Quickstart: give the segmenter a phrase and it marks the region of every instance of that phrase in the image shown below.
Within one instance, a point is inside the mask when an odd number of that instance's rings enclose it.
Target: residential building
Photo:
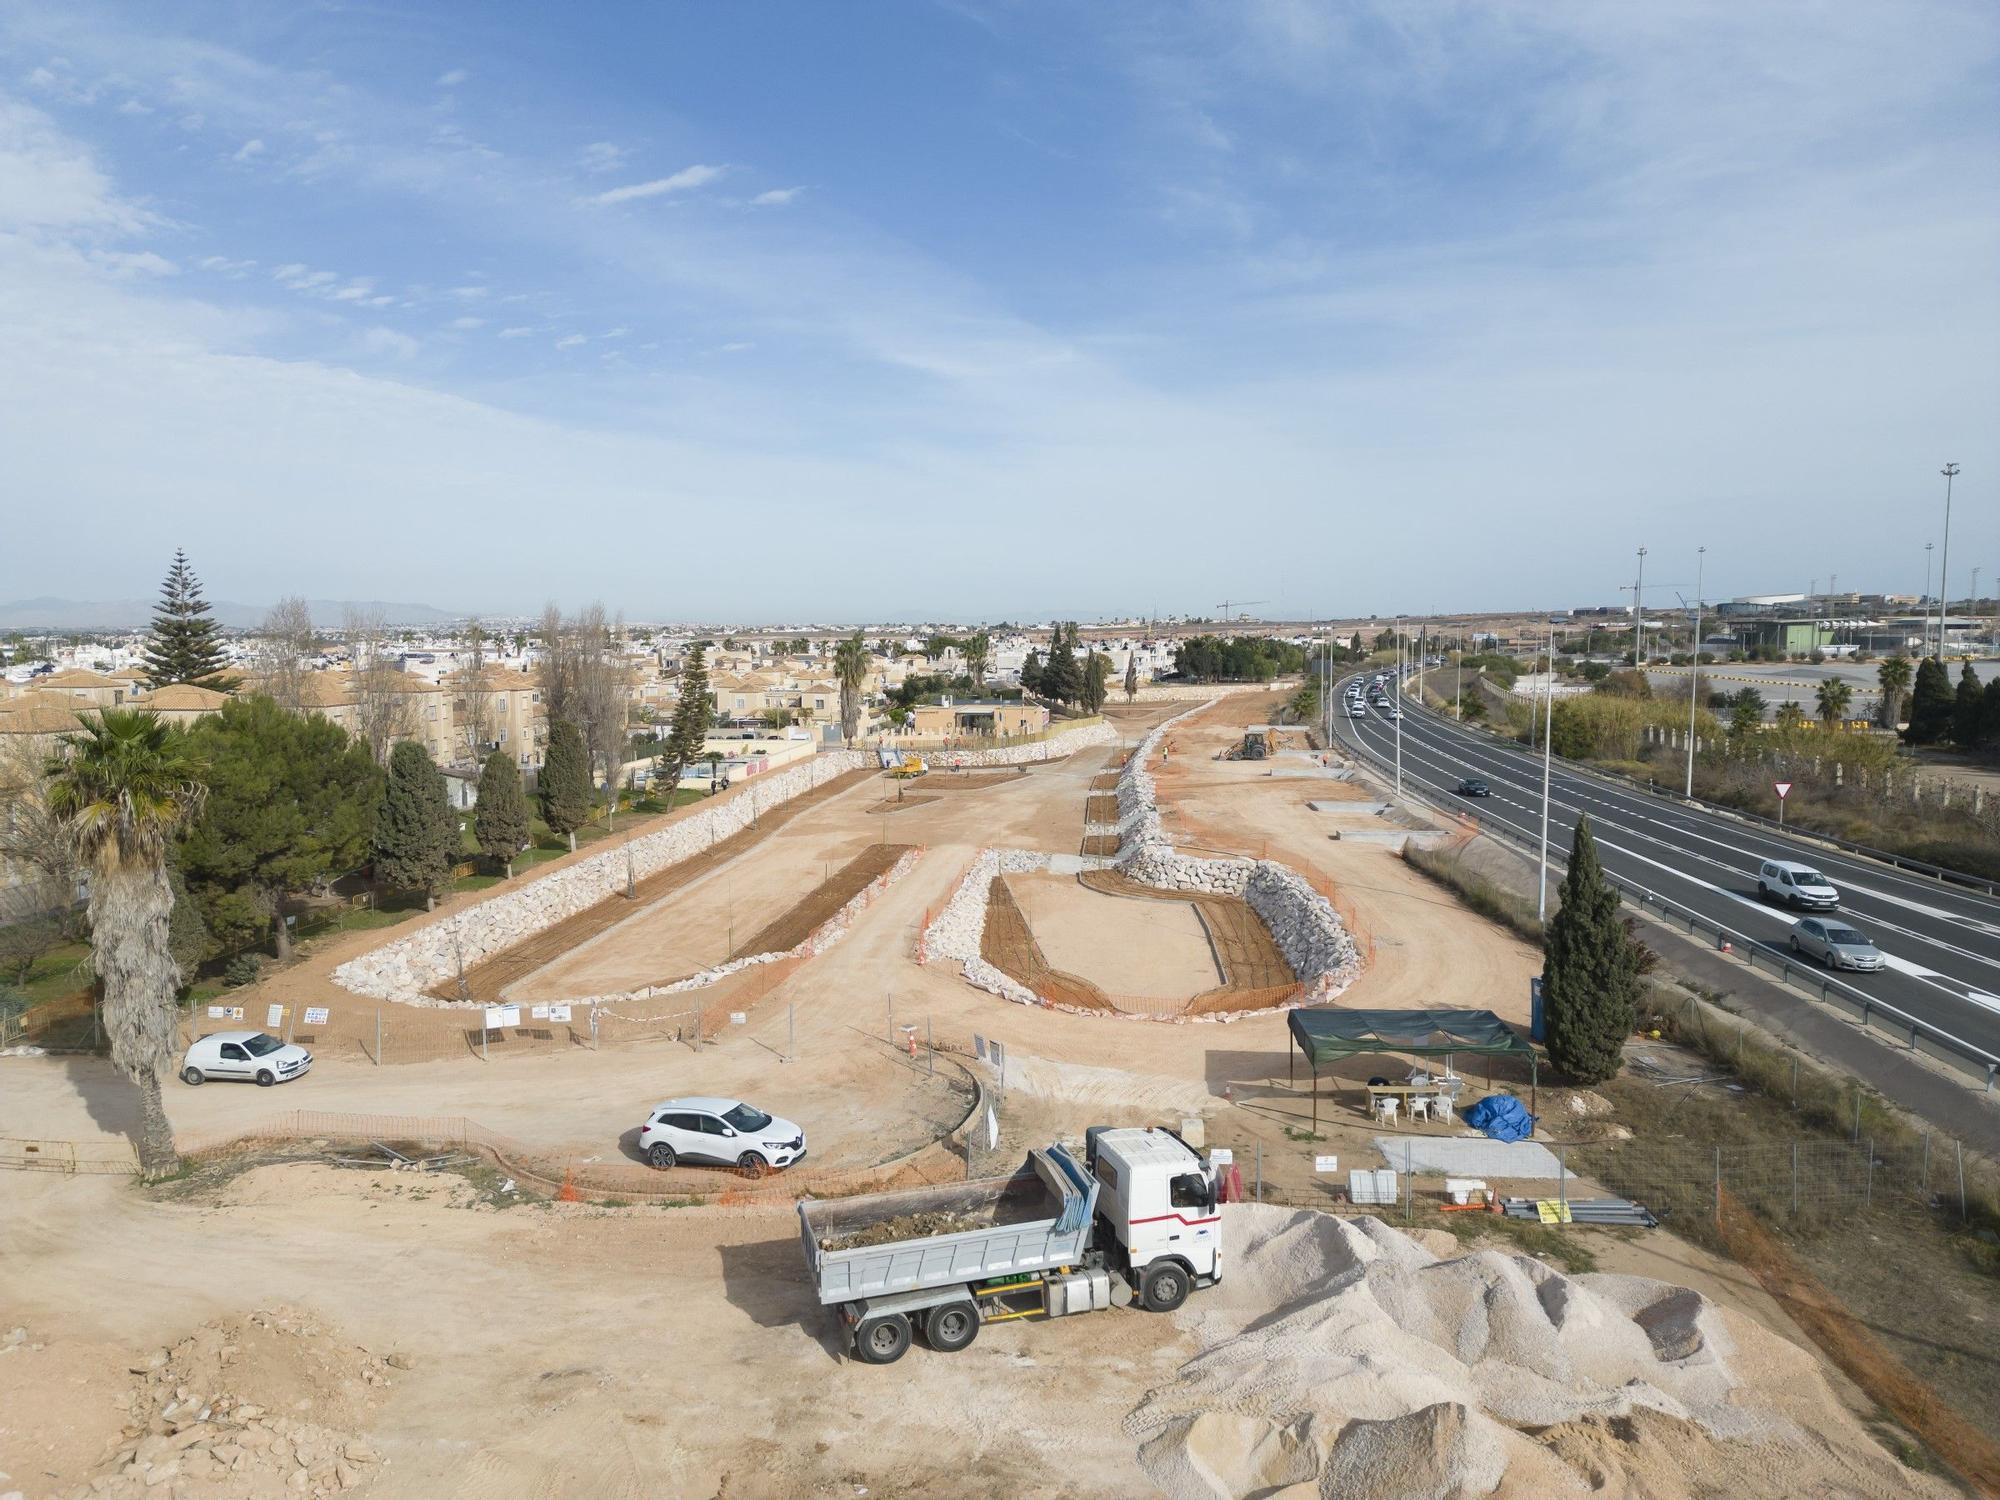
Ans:
[[[913,707],[907,733],[920,738],[963,738],[986,737],[1011,739],[1043,732],[1048,728],[1050,717],[1048,709],[1042,705],[1011,701],[958,702],[919,704]]]

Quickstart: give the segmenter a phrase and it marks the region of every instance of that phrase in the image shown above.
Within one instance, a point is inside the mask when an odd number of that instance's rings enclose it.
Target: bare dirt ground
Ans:
[[[1156,1000],[1184,1000],[1225,982],[1198,912],[1191,902],[1135,900],[1094,890],[1070,875],[1030,874],[1007,877],[1014,895],[1051,966],[1084,977],[1103,989]]]
[[[64,1496],[116,1458],[141,1366],[207,1324],[286,1304],[321,1331],[257,1376],[279,1399],[380,1460],[346,1461],[366,1496],[723,1495],[1125,1495],[1152,1489],[1123,1424],[1147,1391],[1167,1384],[1205,1345],[1200,1301],[1174,1320],[1124,1314],[992,1328],[957,1356],[917,1351],[891,1372],[844,1361],[803,1277],[796,1216],[781,1208],[624,1208],[520,1203],[479,1182],[348,1172],[294,1161],[147,1190],[116,1179],[0,1174],[0,1343],[24,1331],[0,1366],[0,1486]],[[972,989],[950,967],[915,964],[914,941],[982,845],[1074,850],[1093,782],[1121,756],[1087,754],[900,809],[866,792],[801,809],[785,831],[800,840],[925,844],[928,855],[862,913],[846,941],[784,975],[707,1049],[657,1043],[384,1066],[331,1059],[282,1089],[170,1087],[168,1110],[181,1131],[221,1134],[292,1109],[465,1116],[557,1152],[621,1161],[646,1105],[677,1093],[734,1093],[805,1125],[817,1163],[884,1161],[950,1130],[965,1101],[906,1057],[903,1026],[967,1055],[974,1035],[1005,1041],[1009,1061],[996,1150],[979,1145],[975,1166],[1012,1167],[1026,1148],[1091,1125],[1205,1118],[1209,1141],[1264,1148],[1272,1185],[1317,1190],[1316,1153],[1372,1164],[1375,1127],[1352,1108],[1363,1062],[1325,1080],[1317,1133],[1304,1081],[1288,1083],[1284,1016],[1176,1025],[1020,1007]],[[1249,694],[1183,725],[1161,777],[1169,828],[1213,847],[1283,859],[1332,891],[1368,959],[1343,1004],[1482,1006],[1525,1020],[1533,952],[1465,911],[1381,846],[1335,839],[1306,800],[1367,800],[1297,753],[1262,764],[1207,759],[1273,706]],[[1721,1468],[1658,1466],[1672,1444],[1564,1427],[1569,1480],[1625,1495],[1784,1494],[1845,1483],[1852,1493],[1880,1493],[1880,1452],[1805,1399],[1793,1415],[1825,1436],[1823,1453],[1768,1449],[1760,1436],[1717,1447]],[[101,1139],[131,1129],[132,1093],[102,1062],[0,1058],[0,1134]],[[1740,1269],[1677,1240],[1582,1231],[1611,1268],[1671,1278],[1796,1341],[1799,1329]],[[329,967],[366,944],[353,943],[281,975],[287,1001],[326,1003]],[[1132,740],[1182,704],[1108,714]],[[1258,1315],[1253,1283],[1226,1282],[1220,1294],[1240,1323]],[[1542,1470],[1501,1495],[1552,1494]]]

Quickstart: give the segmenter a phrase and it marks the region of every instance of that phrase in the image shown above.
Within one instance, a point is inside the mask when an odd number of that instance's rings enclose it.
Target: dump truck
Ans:
[[[836,1310],[847,1349],[862,1362],[887,1365],[901,1358],[918,1334],[936,1352],[953,1352],[971,1345],[984,1323],[1066,1316],[1134,1305],[1164,1313],[1180,1306],[1194,1289],[1212,1287],[1221,1280],[1222,1241],[1217,1174],[1176,1133],[1164,1129],[1091,1127],[1081,1157],[1062,1143],[1032,1150],[1018,1171],[1003,1177],[797,1204],[805,1256],[820,1304]]]

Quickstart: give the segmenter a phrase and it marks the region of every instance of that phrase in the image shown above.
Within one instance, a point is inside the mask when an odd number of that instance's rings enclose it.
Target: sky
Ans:
[[[1212,612],[1226,599],[1285,618],[1619,603],[1646,546],[1648,608],[1703,593],[1922,588],[1927,540],[1943,544],[1944,462],[1955,461],[1952,592],[2000,593],[2000,18],[1988,0],[1859,4],[1223,0],[1165,5],[1024,0],[716,5],[0,4],[0,597],[143,598],[184,546],[213,598],[382,598],[497,614],[598,600],[636,620],[1008,620]]]

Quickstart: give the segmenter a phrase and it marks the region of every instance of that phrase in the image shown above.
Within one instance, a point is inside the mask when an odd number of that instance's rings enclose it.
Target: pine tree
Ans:
[[[1962,749],[1973,749],[1980,743],[1984,715],[1983,688],[1971,664],[1968,660],[1963,666],[1955,697],[1952,720],[1951,739]]]
[[[575,850],[575,830],[587,820],[592,794],[587,754],[579,727],[568,719],[553,720],[544,762],[538,776],[537,795],[543,820],[554,833],[568,836],[570,850]]]
[[[504,865],[508,879],[512,877],[514,857],[528,844],[530,831],[527,807],[518,771],[508,753],[497,749],[488,756],[482,768],[475,805],[474,824],[475,840],[487,857]]]
[[[155,689],[175,683],[189,683],[221,691],[232,691],[239,681],[224,674],[226,661],[219,639],[219,627],[202,595],[201,585],[182,550],[178,550],[161,589],[161,599],[155,610],[146,662],[149,684]]]
[[[1020,676],[1021,684],[1025,692],[1040,695],[1042,687],[1043,662],[1039,652],[1031,649],[1025,657]]]
[[[373,837],[377,881],[393,889],[422,891],[430,907],[448,887],[459,850],[459,831],[443,775],[422,745],[407,740],[397,743],[390,757],[388,778]]]
[[[1634,1025],[1638,988],[1638,954],[1619,915],[1618,894],[1603,878],[1587,816],[1579,819],[1561,895],[1561,906],[1546,930],[1543,988],[1547,1049],[1552,1062],[1575,1083],[1586,1085],[1602,1082],[1619,1072],[1622,1044]]]
[[[655,778],[662,788],[661,795],[670,808],[680,780],[687,767],[701,759],[713,713],[713,708],[702,646],[698,643],[690,647],[683,663],[680,684],[680,694],[668,731],[656,760]]]
[[[1955,700],[1947,673],[1936,657],[1926,657],[1918,665],[1905,735],[1907,742],[1916,745],[1935,744],[1947,738],[1951,732],[1955,706]]]

